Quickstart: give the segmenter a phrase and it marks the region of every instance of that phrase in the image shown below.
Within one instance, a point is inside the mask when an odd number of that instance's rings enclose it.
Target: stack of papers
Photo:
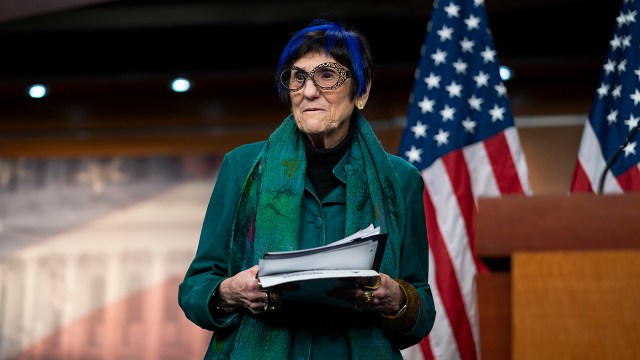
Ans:
[[[352,301],[348,304],[342,303],[337,299],[326,296],[326,292],[337,287],[355,283],[355,278],[377,276],[386,244],[387,234],[380,234],[380,228],[370,226],[336,242],[324,246],[302,250],[266,253],[259,263],[258,279],[262,288],[266,289],[283,284],[296,284],[292,287],[288,286],[286,291],[282,291],[282,301],[303,301],[320,302],[341,305],[353,306]]]

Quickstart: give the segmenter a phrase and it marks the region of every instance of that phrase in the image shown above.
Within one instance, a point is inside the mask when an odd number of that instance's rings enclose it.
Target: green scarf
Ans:
[[[230,251],[230,272],[234,274],[255,265],[267,251],[297,250],[301,215],[301,206],[305,183],[306,160],[302,134],[297,128],[293,116],[289,115],[267,140],[245,181],[234,223]],[[350,234],[373,223],[389,235],[380,271],[392,277],[398,277],[400,249],[405,214],[401,186],[396,172],[370,126],[360,114],[354,114],[357,118],[354,123],[356,127],[346,167],[347,177],[346,225],[345,234]],[[259,316],[245,315],[236,334],[225,340],[220,339],[211,350],[215,358],[248,359],[281,359],[289,356],[290,344],[290,331],[285,327],[276,327],[262,320]],[[378,359],[391,358],[392,351],[381,329],[377,327],[359,327],[355,324],[348,330],[351,353],[354,359]]]

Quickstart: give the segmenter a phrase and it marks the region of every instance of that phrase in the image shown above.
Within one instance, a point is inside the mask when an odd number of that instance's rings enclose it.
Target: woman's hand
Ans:
[[[394,314],[398,312],[406,302],[406,296],[399,284],[386,274],[380,273],[380,286],[375,288],[377,284],[368,288],[362,285],[358,288],[350,290],[354,301],[355,306],[363,310],[376,311],[386,314]],[[367,278],[363,278],[363,283],[368,282]],[[372,284],[363,284],[367,286]]]
[[[274,292],[270,294],[260,288],[256,275],[260,266],[256,265],[248,269],[240,272],[233,276],[223,281],[220,285],[216,294],[216,305],[224,309],[231,309],[239,307],[244,307],[254,314],[259,314],[268,310],[266,305],[275,306],[279,300],[279,295]]]

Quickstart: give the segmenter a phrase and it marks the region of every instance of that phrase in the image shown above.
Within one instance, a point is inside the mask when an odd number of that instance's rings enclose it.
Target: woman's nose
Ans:
[[[307,77],[305,80],[305,84],[303,90],[305,97],[313,97],[318,96],[319,92],[319,90],[313,81],[311,77]]]

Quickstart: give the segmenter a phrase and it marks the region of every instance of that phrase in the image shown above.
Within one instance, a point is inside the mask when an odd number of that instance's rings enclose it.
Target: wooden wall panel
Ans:
[[[640,251],[566,252],[516,253],[513,257],[512,267],[513,335],[513,360],[561,359],[602,360],[640,359],[640,281]]]
[[[476,249],[479,256],[490,257],[507,257],[516,251],[609,249],[632,249],[640,246],[637,240],[640,232],[640,221],[638,221],[638,208],[640,204],[640,193],[630,193],[622,195],[597,195],[587,194],[567,196],[536,196],[532,197],[514,196],[480,200],[476,229]]]
[[[568,193],[576,164],[578,151],[583,128],[582,123],[578,126],[564,126],[519,128],[519,132],[522,148],[529,170],[529,179],[534,195],[563,194]]]
[[[507,272],[495,272],[493,273],[482,273],[476,276],[477,283],[478,305],[481,351],[481,358],[493,360],[506,360],[510,359],[511,353],[511,275]]]

